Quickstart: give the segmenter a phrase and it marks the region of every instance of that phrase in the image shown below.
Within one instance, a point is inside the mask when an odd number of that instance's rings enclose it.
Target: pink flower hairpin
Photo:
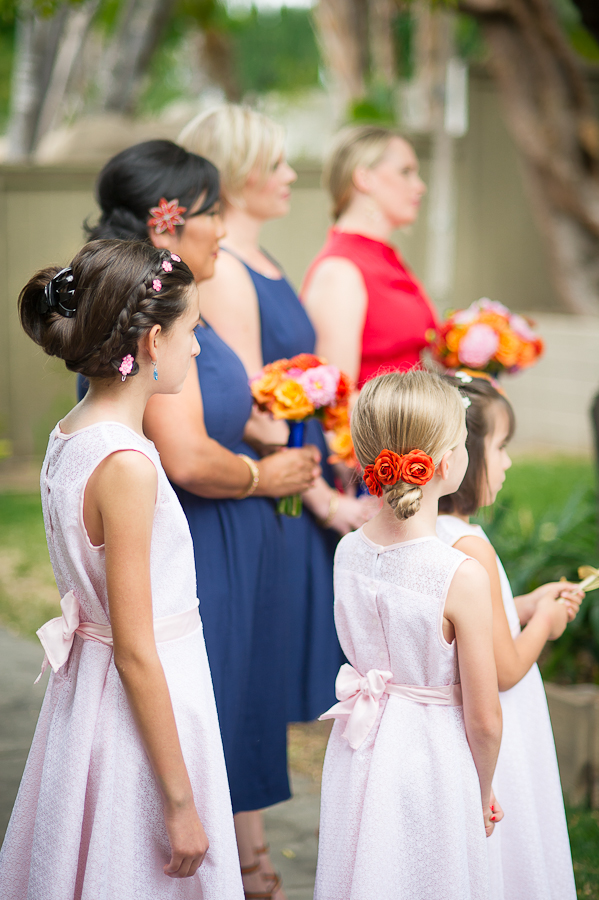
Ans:
[[[167,260],[163,260],[161,264],[162,269],[166,272],[168,273],[172,272],[173,268],[172,264],[171,262]]]
[[[134,363],[134,357],[128,353],[123,359],[120,366],[118,371],[121,373],[123,382],[125,381],[127,376],[131,373]]]
[[[174,236],[177,225],[184,225],[185,221],[181,214],[185,212],[188,208],[180,206],[177,198],[169,202],[164,197],[159,200],[159,206],[150,208],[151,217],[147,220],[147,225],[154,228],[157,235],[164,233],[165,231]]]
[[[152,285],[154,291],[159,292],[162,288],[162,282],[157,278],[153,280]]]
[[[171,253],[171,260],[177,262],[181,262],[181,257],[173,253]]]

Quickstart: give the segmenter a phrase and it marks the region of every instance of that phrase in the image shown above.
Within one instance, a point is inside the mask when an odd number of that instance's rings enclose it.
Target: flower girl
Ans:
[[[467,411],[469,464],[465,479],[456,494],[441,499],[437,533],[442,540],[478,560],[489,574],[493,604],[494,650],[503,716],[503,737],[493,784],[502,803],[506,819],[488,843],[492,900],[574,900],[576,893],[556,755],[544,689],[536,661],[546,641],[559,637],[576,613],[583,595],[570,583],[545,584],[528,595],[513,598],[507,576],[495,552],[480,526],[469,524],[469,516],[479,508],[493,503],[511,464],[506,447],[515,427],[514,414],[508,401],[485,374],[478,377],[461,371],[447,381],[459,386],[472,402]]]
[[[41,474],[41,493],[49,551],[61,598],[62,617],[47,623],[38,631],[52,673],[0,859],[0,896],[5,900],[230,900],[243,897],[224,760],[196,593],[193,547],[185,517],[166,477],[153,444],[143,436],[142,419],[146,402],[152,394],[180,392],[191,360],[200,351],[193,332],[199,318],[199,300],[191,272],[178,256],[142,243],[99,241],[88,244],[66,269],[49,268],[35,274],[20,294],[20,316],[25,332],[48,353],[64,359],[68,368],[90,378],[90,393],[53,429]]]
[[[364,386],[352,414],[352,438],[370,492],[385,499],[377,517],[340,541],[335,562],[335,618],[341,645],[350,663],[341,668],[336,685],[339,702],[323,718],[337,718],[330,737],[323,772],[320,838],[315,900],[488,900],[489,888],[486,837],[503,815],[490,790],[501,734],[501,714],[493,655],[491,602],[488,577],[480,564],[441,542],[435,532],[439,496],[456,491],[467,468],[464,398],[437,375],[413,371],[377,377]]]

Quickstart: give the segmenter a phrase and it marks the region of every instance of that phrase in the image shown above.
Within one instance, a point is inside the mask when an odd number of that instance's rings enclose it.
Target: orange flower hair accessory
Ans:
[[[423,485],[430,481],[435,471],[435,466],[431,457],[422,451],[417,449],[403,455],[384,449],[379,454],[373,464],[365,467],[363,477],[365,483],[370,493],[378,497],[383,495],[383,485],[387,486],[392,485],[400,481],[410,484]]]

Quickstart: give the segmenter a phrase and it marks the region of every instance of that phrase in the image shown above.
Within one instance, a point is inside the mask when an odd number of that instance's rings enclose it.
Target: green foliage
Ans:
[[[0,18],[0,130],[4,130],[8,119],[10,103],[11,72],[12,68],[14,52],[14,24],[4,24]]]
[[[320,59],[309,10],[283,7],[279,10],[259,11],[253,6],[247,16],[230,19],[230,31],[233,55],[237,77],[242,93],[250,92],[261,93],[272,90],[289,92],[318,85]]]
[[[350,121],[355,123],[374,124],[393,127],[396,123],[396,114],[393,90],[386,85],[374,84],[366,95],[351,105],[348,116]]]
[[[599,810],[567,809],[566,811],[578,898],[599,898]]]
[[[547,462],[518,461],[507,475],[506,484],[490,515],[483,513],[479,519],[505,566],[514,594],[525,593],[546,582],[559,580],[563,576],[574,581],[578,580],[577,570],[580,565],[599,566],[597,507],[594,465],[588,461],[555,458]],[[548,644],[542,659],[543,677],[563,683],[592,682],[599,683],[599,592],[591,592],[587,596],[575,621],[570,624],[561,638]]]

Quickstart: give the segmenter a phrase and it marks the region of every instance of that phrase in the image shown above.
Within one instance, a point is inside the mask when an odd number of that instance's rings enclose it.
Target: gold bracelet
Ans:
[[[322,528],[329,528],[334,517],[338,509],[340,500],[340,492],[332,488],[328,513],[324,519],[318,520]]]
[[[260,478],[260,471],[258,466],[255,461],[245,454],[238,454],[238,457],[244,461],[250,470],[251,478],[249,485],[241,494],[238,499],[244,499],[250,497],[256,490],[258,486]]]

